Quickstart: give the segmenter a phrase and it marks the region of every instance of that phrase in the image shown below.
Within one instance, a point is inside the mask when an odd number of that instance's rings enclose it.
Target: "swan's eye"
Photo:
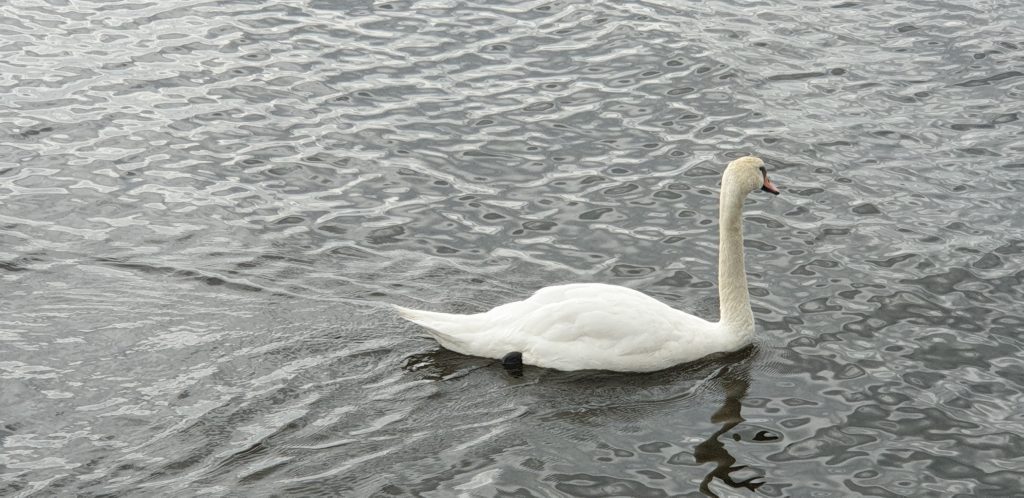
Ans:
[[[767,172],[765,167],[764,166],[760,166],[759,169],[764,179],[767,179]]]

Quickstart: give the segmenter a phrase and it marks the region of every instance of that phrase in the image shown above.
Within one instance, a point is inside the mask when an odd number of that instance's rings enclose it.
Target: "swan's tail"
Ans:
[[[445,348],[462,353],[468,350],[473,333],[483,329],[483,324],[480,315],[466,315],[442,313],[411,309],[393,305],[401,317],[428,329],[429,334],[437,340]]]

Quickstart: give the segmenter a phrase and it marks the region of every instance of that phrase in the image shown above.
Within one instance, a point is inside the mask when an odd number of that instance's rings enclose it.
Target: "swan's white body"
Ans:
[[[752,342],[754,326],[743,262],[741,215],[743,200],[756,187],[778,193],[767,177],[760,159],[748,157],[731,162],[724,173],[720,202],[720,237],[719,266],[720,322],[711,322],[675,309],[638,291],[620,286],[592,283],[560,285],[542,288],[525,300],[502,305],[483,313],[463,315],[432,312],[396,307],[403,318],[427,328],[443,347],[459,353],[498,359],[511,352],[521,352],[524,364],[563,370],[593,369],[638,372],[655,371],[698,359],[713,353],[735,351]]]
[[[522,352],[524,363],[564,370],[597,369],[623,371],[654,371],[720,351],[732,351],[746,343],[741,337],[726,333],[722,326],[672,308],[650,296],[626,287],[595,283],[581,283],[546,287],[537,291],[528,299],[499,306],[487,312],[471,315],[458,315],[403,309],[399,310],[403,317],[429,329],[442,346],[453,351],[469,355],[499,358],[510,352]]]

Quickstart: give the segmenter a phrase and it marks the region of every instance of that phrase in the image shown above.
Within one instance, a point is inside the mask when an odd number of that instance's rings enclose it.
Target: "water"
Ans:
[[[42,495],[649,496],[716,494],[722,496],[1010,496],[1024,488],[1024,341],[1023,163],[1024,11],[1014,2],[651,2],[257,1],[79,2],[19,0],[0,6],[0,291],[0,496]],[[747,206],[747,261],[759,339],[751,349],[652,374],[566,373],[528,367],[521,378],[510,377],[494,362],[445,352],[382,305],[392,303],[443,311],[474,312],[526,296],[543,285],[590,280],[634,287],[683,309],[714,319],[718,176],[724,163],[748,151],[765,157],[782,196],[752,195]]]

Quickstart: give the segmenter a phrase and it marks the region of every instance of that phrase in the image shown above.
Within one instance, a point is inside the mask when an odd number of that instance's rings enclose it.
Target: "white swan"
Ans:
[[[716,323],[674,309],[638,291],[621,286],[593,283],[559,285],[542,288],[525,300],[502,305],[483,313],[468,315],[439,313],[396,307],[402,317],[429,329],[431,335],[444,347],[462,354],[508,360],[509,353],[521,353],[521,363],[562,370],[590,369],[639,372],[655,371],[701,358],[711,353],[735,351],[752,342],[754,324],[745,274],[741,220],[744,198],[758,188],[777,195],[778,191],[769,179],[762,160],[751,156],[733,160],[723,174],[720,198],[719,291],[720,303],[720,321]]]

